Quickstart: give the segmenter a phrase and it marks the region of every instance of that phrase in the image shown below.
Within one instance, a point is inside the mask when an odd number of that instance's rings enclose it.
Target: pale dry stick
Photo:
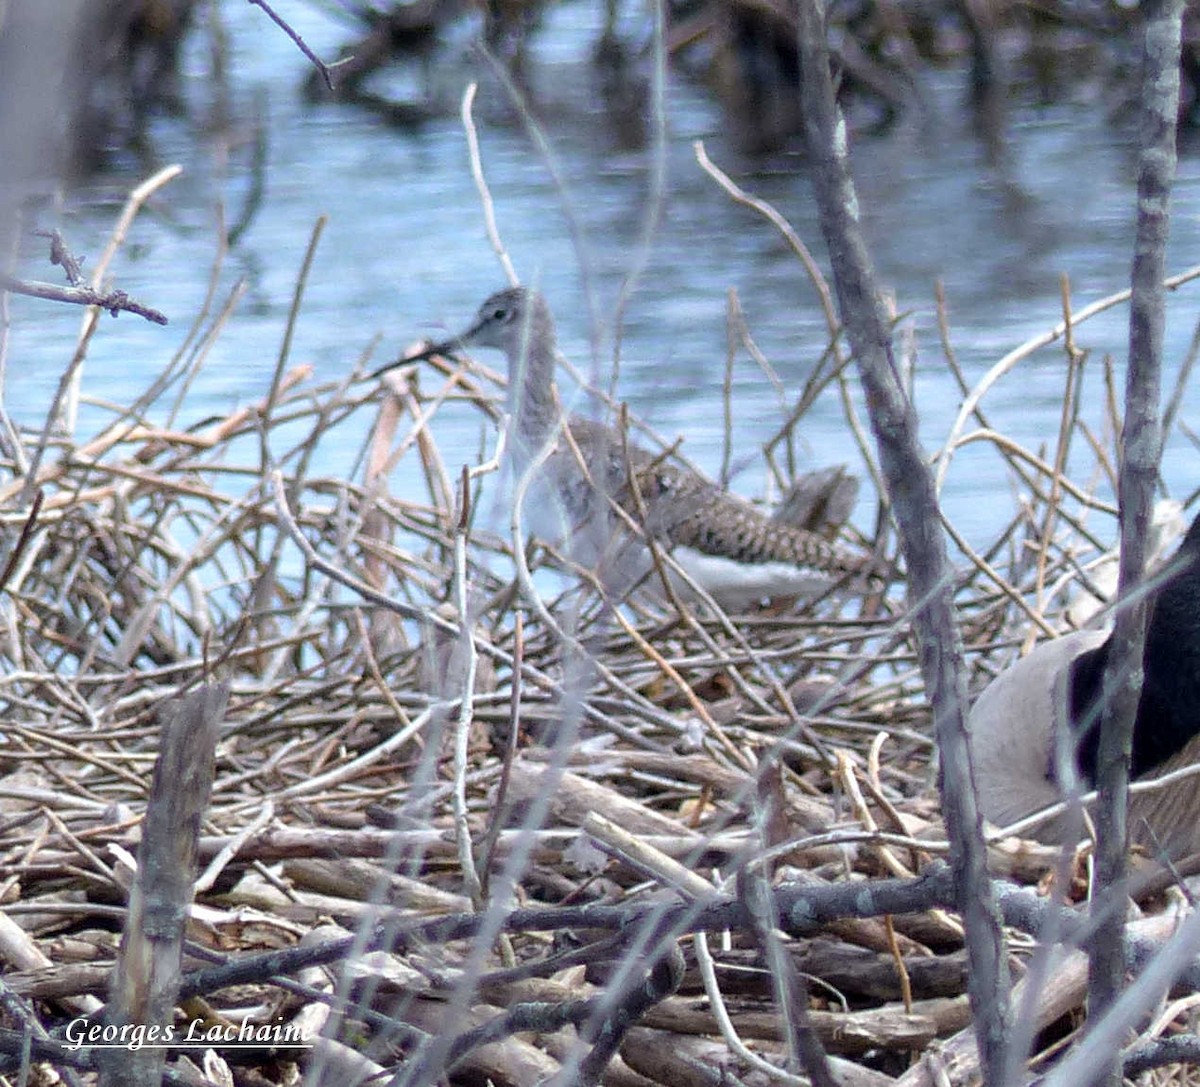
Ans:
[[[117,251],[124,241],[130,227],[146,201],[160,189],[183,173],[182,165],[174,164],[162,169],[132,190],[106,246],[92,268],[91,285],[96,290],[102,290],[104,278]],[[102,311],[95,307],[89,307],[84,314],[74,356],[67,371],[72,375],[68,387],[61,420],[66,433],[73,436],[76,426],[83,362],[91,338],[99,322]]]
[[[345,546],[360,533],[368,511],[360,505],[351,516],[348,508],[350,501],[350,492],[343,482],[317,478],[309,482],[309,470],[316,456],[321,440],[337,425],[352,414],[352,410],[342,401],[340,392],[328,401],[315,401],[313,412],[289,413],[292,420],[303,418],[310,426],[307,433],[280,457],[280,466],[287,465],[298,487],[302,484],[309,489],[323,487],[332,491],[336,505],[336,535],[341,546]],[[344,392],[353,381],[353,375],[349,373],[340,388]],[[275,417],[276,426],[282,425],[286,419],[277,411]]]
[[[276,801],[309,795],[322,789],[330,788],[357,777],[361,771],[380,762],[395,750],[402,748],[424,729],[435,714],[448,708],[456,710],[458,699],[449,702],[439,702],[432,704],[408,723],[405,727],[356,757],[314,777],[308,778],[275,791],[273,795]]]
[[[468,471],[463,468],[461,506],[454,533],[453,544],[454,565],[452,586],[459,618],[462,677],[456,728],[453,741],[452,812],[459,864],[465,893],[478,911],[483,908],[482,886],[477,869],[469,822],[465,781],[468,763],[470,730],[474,714],[475,682],[478,662],[473,629],[474,621],[469,611],[466,552],[469,517],[470,492]]]
[[[481,55],[496,81],[508,97],[552,184],[576,255],[576,262],[588,313],[590,352],[593,363],[593,384],[598,385],[598,366],[601,323],[592,278],[593,261],[585,228],[571,198],[569,186],[544,130],[537,121],[507,62],[501,60],[486,46],[477,41],[476,50]]]
[[[79,508],[86,505],[97,505],[103,502],[115,502],[128,491],[127,484],[135,484],[149,492],[154,490],[180,498],[187,497],[205,500],[214,506],[231,505],[234,499],[218,494],[205,486],[171,478],[149,470],[130,467],[117,463],[73,457],[74,464],[63,465],[62,476],[72,467],[85,467],[91,474],[102,474],[113,477],[111,481],[85,490],[63,491],[44,502],[44,510]]]
[[[159,667],[148,666],[144,669],[113,670],[98,674],[72,676],[69,689],[61,674],[49,669],[30,669],[8,672],[0,676],[0,690],[18,688],[24,685],[56,692],[74,689],[94,689],[100,687],[130,688],[136,685],[137,690],[114,704],[114,712],[129,705],[141,709],[157,703],[172,691],[176,690],[180,679],[204,667],[204,659],[200,655]],[[280,641],[275,638],[268,644],[273,649]],[[252,651],[248,649],[240,652],[242,656],[250,655]],[[142,738],[146,733],[140,732],[132,734]]]
[[[789,222],[771,204],[744,191],[726,174],[709,159],[703,141],[697,139],[693,144],[693,152],[700,167],[714,179],[736,202],[753,210],[766,219],[775,227],[796,256],[800,259],[818,296],[831,338],[837,338],[841,325],[832,296],[819,266],[806,246]]]
[[[860,824],[870,833],[878,833],[879,827],[867,804],[855,775],[852,762],[846,751],[840,749],[836,750],[837,759],[837,778],[843,789]],[[899,878],[911,878],[913,873],[884,846],[879,846],[875,853],[890,874]]]
[[[935,477],[939,492],[942,487],[954,452],[960,444],[959,439],[966,421],[975,410],[984,395],[1003,377],[1037,350],[1054,343],[1065,335],[1064,325],[1060,322],[1045,332],[1026,341],[997,361],[971,390],[962,403],[951,426],[939,457]],[[1126,288],[1093,303],[1074,313],[1073,322],[1075,328],[1101,313],[1130,300],[1131,290]],[[1163,280],[1164,289],[1173,291],[1200,277],[1200,266],[1195,266]]]
[[[733,374],[736,357],[736,343],[734,337],[734,318],[737,311],[736,292],[732,287],[727,290],[726,313],[726,351],[721,393],[723,433],[722,437],[721,458],[717,480],[722,489],[726,489],[729,484],[732,455],[733,416],[732,399]]]
[[[0,573],[0,592],[8,597],[4,610],[6,621],[13,629],[14,639],[17,619],[16,601],[21,593],[24,580],[48,532],[38,532],[39,519],[45,495],[43,490],[39,489],[34,492],[29,512],[23,516],[17,538],[9,548]],[[13,660],[19,659],[19,651],[13,654]]]
[[[735,201],[755,211],[769,221],[779,232],[803,265],[819,298],[837,361],[836,369],[841,383],[844,410],[859,449],[879,495],[887,494],[882,479],[844,379],[840,377],[847,361],[835,347],[840,338],[841,326],[830,290],[819,267],[808,249],[788,221],[771,204],[745,192],[709,159],[702,141],[695,141],[693,147],[697,162]]]
[[[472,112],[474,100],[479,86],[476,82],[470,82],[464,92],[460,114],[467,141],[471,173],[480,199],[485,221],[485,227],[489,241],[503,269],[510,286],[516,286],[520,283],[513,263],[500,237],[492,198],[482,167],[480,146]]]
[[[630,249],[626,273],[622,279],[612,311],[613,335],[608,389],[614,394],[618,386],[625,311],[650,261],[654,236],[661,224],[666,202],[668,158],[667,107],[666,103],[667,65],[665,11],[667,4],[660,0],[649,5],[652,25],[650,48],[650,86],[648,111],[652,119],[652,133],[643,146],[648,151],[647,192],[641,221],[635,241]]]
[[[210,524],[193,547],[189,549],[186,560],[175,566],[156,589],[138,608],[131,618],[112,654],[113,659],[127,665],[140,649],[148,632],[153,624],[157,610],[166,603],[185,577],[203,563],[209,561],[217,550],[225,545],[228,537],[217,534],[219,530],[246,509],[253,509],[262,497],[262,487],[256,487],[239,501],[227,505]]]
[[[999,911],[988,877],[982,826],[972,783],[966,728],[966,668],[953,598],[952,573],[940,524],[936,485],[919,438],[918,416],[896,373],[893,332],[881,305],[879,286],[860,225],[859,206],[848,159],[845,118],[840,112],[831,76],[823,5],[817,0],[802,0],[797,7],[797,40],[800,59],[800,94],[805,142],[813,167],[811,179],[822,232],[833,268],[840,310],[856,364],[907,567],[908,599],[920,647],[921,669],[941,755],[940,793],[951,839],[955,892],[968,932],[968,992],[979,1027],[985,1079],[994,1079],[1003,1064],[1009,1021],[1009,972]]]
[[[460,369],[451,374],[423,408],[412,393],[412,387],[406,379],[407,370],[393,370],[391,380],[385,377],[383,383],[391,394],[406,406],[413,420],[413,424],[395,449],[391,451],[378,471],[380,475],[390,474],[412,446],[419,443],[428,431],[431,420],[455,389],[463,387],[459,380]],[[451,492],[449,478],[439,460],[437,479],[447,500]]]
[[[768,381],[776,395],[780,410],[788,410],[787,388],[775,369],[760,349],[750,332],[736,288],[730,288],[729,295],[731,302],[730,321],[735,340],[742,345]],[[806,384],[812,381],[812,376],[806,379]]]
[[[468,467],[467,472],[468,478],[473,480],[500,471],[503,465],[503,459],[507,444],[507,440],[511,419],[506,413],[501,419],[494,451],[491,457],[477,465]]]
[[[957,443],[958,448],[978,441],[988,441],[999,447],[1008,455],[1018,457],[1050,479],[1054,474],[1054,467],[1029,451],[1007,436],[991,430],[978,429],[962,436]],[[1060,476],[1060,485],[1070,496],[1084,506],[1115,516],[1118,510],[1114,505],[1097,498],[1073,483],[1067,476]]]
[[[626,859],[636,868],[652,874],[661,885],[678,892],[690,901],[708,903],[715,897],[714,887],[693,870],[651,844],[645,836],[633,834],[606,817],[593,811],[588,813],[581,828],[607,851]]]
[[[93,306],[114,316],[124,312],[135,314],[155,324],[168,325],[168,318],[159,311],[129,297],[127,293],[119,289],[106,292],[101,292],[86,286],[61,286],[57,284],[15,278],[0,271],[0,291],[40,299],[84,306]]]
[[[910,974],[904,960],[893,916],[887,913],[883,918],[884,925],[890,953],[894,961],[901,991],[901,1001],[906,1014],[913,1015],[913,994]],[[943,911],[939,911],[939,917],[943,922],[952,920]]]
[[[404,730],[408,730],[410,723],[409,716],[396,697],[390,684],[385,680],[372,647],[368,628],[360,608],[355,608],[354,617],[361,645],[365,658],[367,671],[384,701]]]
[[[309,619],[325,606],[330,582],[327,576],[324,581],[317,581],[306,593],[301,606],[292,618],[292,632],[297,638],[306,639],[313,631],[309,624]],[[348,549],[351,542],[358,539],[364,523],[371,511],[371,505],[365,501],[360,504],[357,514],[347,522],[343,502],[339,502],[340,542],[338,552]],[[288,666],[289,652],[281,647],[264,666],[260,680],[264,685],[272,683],[281,670]],[[318,412],[314,428],[306,438],[304,444],[311,451],[319,438],[321,425],[327,421],[330,408],[327,404]],[[249,611],[244,612],[243,619],[249,626],[254,620],[254,611],[263,591],[261,581],[256,587],[254,600]],[[271,569],[277,568],[283,545],[281,533],[268,562]],[[297,466],[292,486],[294,492],[300,489],[300,481],[307,467],[306,462]],[[364,648],[370,660],[370,641],[364,643]],[[274,421],[280,422],[277,413]],[[348,376],[346,386],[352,378]]]
[[[448,841],[443,827],[430,827],[414,830],[396,830],[368,827],[352,830],[279,826],[253,845],[252,859],[269,861],[299,855],[336,852],[338,856],[375,858],[386,856],[395,842],[402,850],[440,859],[453,860],[454,846]],[[534,838],[535,848],[559,854],[579,838],[578,827],[528,828],[503,829],[498,838],[502,856],[527,837]],[[646,835],[647,843],[674,857],[688,857],[695,848],[695,835]],[[739,854],[752,847],[744,833],[726,833],[712,836],[711,848],[722,853]],[[201,854],[211,856],[233,839],[233,834],[216,834],[201,839]]]
[[[265,472],[270,461],[267,439],[271,429],[273,413],[280,394],[281,385],[290,355],[303,298],[316,256],[316,251],[328,220],[328,215],[319,215],[314,223],[295,283],[285,325],[284,334],[276,360],[267,396],[261,411],[261,419],[258,425],[260,437],[260,467]]]
[[[1183,399],[1197,356],[1200,352],[1200,323],[1194,328],[1192,337],[1179,369],[1173,389],[1164,409],[1162,427],[1164,442],[1170,434],[1179,410],[1183,403]]]
[[[13,920],[10,914],[17,915],[19,911],[16,902],[0,911],[0,953],[6,965],[6,975],[12,969],[33,972],[51,972],[56,965],[30,933],[26,931]],[[96,997],[88,993],[80,995],[70,995],[64,999],[64,1006],[78,1016],[94,1016],[102,1012],[104,1004]],[[18,1077],[9,1077],[13,1083],[19,1083]],[[25,1083],[37,1081],[31,1078],[26,1078]]]
[[[50,444],[50,437],[55,425],[63,416],[63,408],[76,371],[82,364],[82,356],[77,355],[68,366],[60,378],[50,405],[45,417],[40,435],[28,462],[28,467],[24,477],[0,490],[0,503],[7,504],[7,499],[13,494],[17,495],[15,505],[22,510],[30,506],[34,492],[50,480],[42,477],[61,476],[66,470],[62,463],[43,470],[42,463]],[[52,500],[45,504],[50,506]]]
[[[6,866],[10,875],[0,879],[0,891],[6,903],[11,903],[19,898],[23,889],[21,877],[18,872],[32,863],[48,844],[52,837],[48,821],[30,811],[28,818],[36,821],[32,830],[17,848],[6,851]],[[43,798],[36,793],[49,794],[50,790],[6,790],[3,795],[7,799],[37,803]],[[7,825],[15,831],[18,822],[10,817]],[[4,961],[10,965],[15,965],[12,959],[5,957]],[[0,938],[0,955],[4,955],[3,942]],[[16,796],[15,793],[27,793],[23,796]]]
[[[208,349],[205,345],[214,341],[218,330],[225,322],[219,317],[202,339],[201,330],[215,302],[228,249],[228,241],[224,227],[223,204],[219,201],[217,207],[216,251],[213,258],[206,290],[200,306],[182,342],[163,373],[155,382],[165,390],[169,377],[191,349],[195,340],[201,338],[186,368],[192,374],[186,375],[166,415],[166,426],[173,427],[184,405],[193,375],[198,372]],[[245,279],[241,278],[235,284],[226,303],[222,308],[225,312],[231,312],[233,296],[240,297],[245,288]],[[144,395],[156,400],[158,392],[153,387]]]
[[[794,1075],[772,1064],[751,1050],[740,1037],[729,1013],[716,976],[715,962],[709,950],[707,933],[698,930],[693,937],[693,946],[695,951],[698,969],[709,1005],[709,1010],[717,1024],[720,1035],[732,1053],[765,1076],[768,1080],[792,1087],[811,1087],[808,1078]]]
[[[273,820],[275,815],[274,800],[270,796],[261,804],[261,809],[256,817],[242,828],[234,833],[231,839],[209,862],[194,884],[194,894],[198,896],[210,890],[224,869],[238,854],[245,844],[267,828]]]
[[[1104,368],[1106,399],[1105,404],[1107,411],[1109,426],[1109,434],[1105,436],[1111,440],[1105,444],[1115,443],[1116,437],[1121,433],[1123,426],[1120,402],[1116,387],[1116,379],[1114,363],[1111,356],[1105,356]],[[1112,465],[1106,455],[1103,463],[1108,474],[1111,487],[1115,493],[1118,489],[1118,469]]]
[[[5,732],[35,748],[40,745],[62,757],[74,760],[86,767],[109,774],[125,784],[140,789],[144,788],[145,781],[142,775],[123,766],[119,760],[119,756],[108,757],[69,741],[59,739],[46,730],[35,728],[19,722],[5,721]]]
[[[121,214],[106,246],[92,268],[91,285],[97,289],[101,288],[103,278],[117,251],[123,243],[131,225],[143,206],[158,190],[177,178],[183,173],[183,167],[177,163],[163,168],[132,190],[122,210]]]
[[[1101,477],[1105,479],[1111,491],[1116,492],[1116,474],[1107,445],[1113,440],[1109,438],[1102,439],[1093,433],[1086,421],[1079,419],[1078,428],[1082,434],[1095,460],[1088,485],[1090,490],[1099,490],[1099,481]]]
[[[490,872],[497,855],[498,844],[511,810],[510,795],[514,764],[518,750],[520,713],[523,690],[521,664],[525,657],[524,616],[518,609],[514,616],[512,639],[514,664],[510,673],[509,696],[507,703],[507,733],[500,759],[500,776],[495,789],[479,850],[481,878],[484,896],[490,895]]]
[[[273,462],[270,447],[270,437],[274,422],[274,412],[287,366],[303,299],[320,240],[329,217],[320,214],[314,223],[294,286],[282,339],[265,401],[255,423],[259,449],[259,469],[264,475]],[[286,541],[282,534],[273,533],[273,544],[264,557],[262,543],[267,527],[260,524],[255,526],[251,549],[256,557],[255,587],[250,601],[250,612],[258,612],[260,603],[274,593],[277,573]],[[303,484],[301,473],[296,471],[288,485],[297,496]],[[321,594],[313,594],[309,603],[316,603],[313,598]]]
[[[1193,1011],[1200,1006],[1200,993],[1191,993],[1168,1004],[1161,1012],[1147,1030],[1143,1032],[1143,1037],[1156,1038],[1161,1036],[1166,1029],[1181,1015]]]
[[[943,527],[959,549],[967,556],[968,560],[994,584],[1002,594],[1020,609],[1031,622],[1035,625],[1048,637],[1055,637],[1058,633],[1045,619],[1041,612],[1033,607],[1025,598],[1021,591],[1011,584],[982,556],[976,552],[948,519],[943,517]]]
[[[121,886],[112,866],[107,863],[93,850],[86,845],[82,838],[71,831],[56,811],[51,807],[46,807],[44,814],[56,836],[68,845],[71,851],[92,866],[96,874],[114,886]]]
[[[447,523],[446,513],[452,509],[454,490],[445,464],[432,432],[426,424],[454,386],[450,381],[444,384],[437,401],[428,412],[423,412],[409,383],[405,382],[401,389],[394,382],[390,390],[401,399],[414,421],[413,427],[386,461],[384,470],[390,474],[410,447],[416,445],[431,501],[438,511],[444,532],[452,531],[452,525]]]
[[[1060,278],[1064,333],[1063,344],[1067,359],[1067,381],[1061,404],[1059,431],[1050,483],[1050,491],[1046,501],[1040,539],[1036,552],[1034,585],[1033,589],[1037,612],[1043,613],[1046,606],[1044,592],[1047,560],[1055,528],[1061,495],[1060,488],[1066,465],[1072,430],[1072,419],[1077,413],[1079,384],[1081,380],[1080,357],[1074,343],[1074,327],[1071,313],[1069,283],[1064,273]],[[1035,638],[1034,630],[1027,631],[1024,653],[1032,648]]]
[[[756,844],[752,855],[747,863],[752,869],[758,869],[773,861],[797,852],[804,852],[829,847],[844,847],[854,845],[862,845],[874,847],[891,846],[907,850],[917,849],[935,855],[949,853],[950,846],[947,840],[919,839],[910,835],[887,831],[844,828],[789,839],[764,850]],[[732,894],[736,889],[736,875],[725,878],[717,887],[722,894]],[[958,935],[962,934],[962,927],[952,922]]]
[[[397,383],[408,384],[407,371],[399,368],[384,378],[383,385],[393,394],[384,396],[376,407],[375,415],[364,446],[355,462],[352,474],[362,473],[364,494],[359,504],[362,530],[364,577],[379,590],[385,586],[388,576],[388,567],[379,548],[367,544],[391,544],[394,540],[394,526],[389,524],[379,499],[389,493],[388,484],[391,445],[400,422],[403,399],[392,386]]]
[[[752,772],[754,768],[750,758],[732,742],[726,732],[714,718],[697,694],[672,665],[645,639],[619,610],[614,609],[613,615],[634,645],[676,689],[684,698],[700,720],[708,734],[715,736],[726,753],[735,765],[747,772]]]
[[[246,783],[266,779],[278,769],[290,765],[288,761],[294,755],[304,755],[306,744],[298,738],[293,738],[276,747],[264,761],[238,773],[222,776],[219,782],[214,787],[213,794],[236,793]],[[221,815],[239,814],[245,807],[234,806],[222,806]],[[259,798],[255,797],[250,803],[255,807],[259,807]]]
[[[1180,64],[1184,0],[1160,0],[1143,5],[1142,84],[1140,98],[1136,228],[1131,271],[1128,350],[1117,493],[1121,501],[1118,596],[1126,606],[1117,609],[1103,673],[1103,697],[1096,760],[1096,779],[1100,800],[1095,809],[1098,842],[1094,853],[1097,890],[1089,896],[1096,937],[1089,956],[1089,1019],[1101,1018],[1056,1074],[1089,1051],[1092,1063],[1083,1074],[1089,1083],[1119,1087],[1123,1079],[1116,1047],[1122,1032],[1117,1012],[1148,979],[1146,975],[1122,995],[1127,968],[1119,945],[1123,937],[1127,881],[1129,754],[1138,710],[1149,604],[1133,591],[1144,580],[1147,534],[1162,458],[1160,404],[1166,304],[1163,283],[1170,223],[1170,195],[1176,169],[1180,95]],[[1200,945],[1200,924],[1190,924],[1194,946]],[[1174,969],[1159,958],[1148,971]]]
[[[872,739],[868,752],[866,772],[866,783],[873,800],[883,811],[896,829],[903,829],[903,822],[898,811],[885,793],[881,778],[881,755],[883,747],[892,738],[887,731],[878,731]]]

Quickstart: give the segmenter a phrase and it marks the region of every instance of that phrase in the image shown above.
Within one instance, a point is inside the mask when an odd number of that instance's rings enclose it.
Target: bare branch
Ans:
[[[331,67],[327,65],[317,56],[300,35],[281,16],[276,13],[266,0],[248,0],[252,5],[260,7],[275,24],[280,27],[314,66],[321,75],[327,87],[332,92],[335,88]]]
[[[103,293],[86,286],[60,286],[38,281],[23,280],[0,272],[0,289],[40,299],[89,306],[95,306],[116,316],[123,311],[131,312],[159,325],[167,325],[168,319],[162,312],[142,304],[131,298],[125,291],[117,289]]]
[[[1103,683],[1103,705],[1096,770],[1100,801],[1095,813],[1100,838],[1097,853],[1098,886],[1092,897],[1100,934],[1091,962],[1089,1004],[1093,1018],[1115,1005],[1124,984],[1124,965],[1118,941],[1124,925],[1128,791],[1134,724],[1142,691],[1142,662],[1146,638],[1147,604],[1144,595],[1128,596],[1142,579],[1154,493],[1158,480],[1162,443],[1159,409],[1165,309],[1163,281],[1169,222],[1169,195],[1176,162],[1176,123],[1179,109],[1182,0],[1157,0],[1142,6],[1145,20],[1140,161],[1137,200],[1137,232],[1131,280],[1129,357],[1119,483],[1121,541],[1118,592],[1124,604],[1117,612]],[[1092,1082],[1118,1087],[1123,1078],[1115,1046]]]
[[[943,812],[950,839],[958,906],[964,917],[971,965],[969,989],[977,1027],[985,1083],[1001,1083],[1008,1037],[1010,980],[997,908],[989,880],[981,817],[972,786],[965,718],[966,693],[963,651],[955,617],[953,585],[933,478],[918,439],[916,413],[903,388],[893,355],[889,321],[883,309],[857,214],[857,202],[846,154],[845,122],[835,101],[821,3],[807,0],[799,5],[799,47],[804,131],[822,228],[829,252],[843,324],[856,357],[885,480],[907,564],[914,627],[918,636],[922,671],[940,753]]]

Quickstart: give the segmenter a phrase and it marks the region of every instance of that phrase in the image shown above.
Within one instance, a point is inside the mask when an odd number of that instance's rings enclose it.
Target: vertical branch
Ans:
[[[821,0],[804,0],[799,6],[799,42],[804,133],[821,225],[829,253],[843,323],[857,361],[887,489],[906,560],[914,627],[919,640],[920,662],[940,752],[943,813],[950,840],[957,901],[968,934],[969,991],[975,1019],[985,1083],[1000,1084],[1009,1022],[1009,979],[1000,920],[988,876],[982,824],[973,789],[965,723],[965,685],[962,646],[955,619],[952,586],[933,477],[918,442],[916,412],[904,392],[893,355],[890,333],[859,222],[857,200],[848,166],[846,127],[833,95]]]
[[[468,814],[466,781],[469,764],[469,739],[475,706],[474,697],[477,668],[477,655],[473,636],[466,555],[470,521],[471,492],[469,469],[464,465],[462,470],[460,508],[454,532],[454,570],[453,589],[460,630],[459,641],[461,693],[453,747],[453,779],[452,804],[456,841],[464,888],[476,909],[483,908],[482,886],[475,864]]]
[[[666,200],[669,158],[666,97],[667,75],[666,0],[654,0],[650,5],[653,19],[650,106],[653,123],[650,151],[647,198],[639,231],[614,307],[611,369],[607,395],[615,399],[619,380],[623,325],[625,310],[649,263],[654,238],[662,221]]]
[[[180,985],[183,942],[196,872],[195,861],[199,831],[211,792],[215,749],[228,696],[228,684],[205,684],[186,696],[171,701],[162,712],[161,752],[155,767],[138,856],[138,871],[130,896],[126,922],[120,946],[107,1019],[110,1025],[136,1024],[146,1027],[152,1040],[160,1039],[153,1031],[170,1026]],[[154,1087],[162,1081],[167,1048],[153,1045],[136,1051],[105,1050],[99,1082],[109,1087]]]
[[[1178,111],[1182,0],[1154,0],[1143,5],[1145,25],[1136,239],[1132,265],[1129,349],[1119,483],[1121,538],[1118,594],[1122,599],[1142,576],[1148,527],[1161,454],[1159,405],[1164,316],[1163,280],[1169,223],[1170,187],[1176,164],[1176,123]],[[1116,1002],[1125,976],[1121,950],[1127,834],[1126,813],[1133,727],[1141,691],[1146,619],[1144,595],[1118,609],[1103,686],[1103,711],[1097,761],[1098,888],[1092,906],[1098,917],[1098,933],[1090,969],[1090,1010],[1094,1017]],[[1120,1085],[1120,1064],[1115,1053],[1112,1061],[1095,1077],[1095,1084]]]

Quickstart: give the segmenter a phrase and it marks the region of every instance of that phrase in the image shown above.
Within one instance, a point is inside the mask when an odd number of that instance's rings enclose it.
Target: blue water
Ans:
[[[647,252],[638,247],[649,200],[651,153],[625,151],[598,103],[585,58],[595,36],[598,5],[570,2],[550,9],[532,56],[543,124],[568,190],[563,195],[513,115],[511,105],[465,45],[437,65],[434,91],[453,105],[470,79],[481,80],[476,116],[501,233],[522,277],[545,290],[558,316],[562,350],[586,371],[605,376],[612,351],[589,324],[580,260],[563,210],[568,202],[582,225],[597,311],[607,321],[624,275],[645,261],[623,325],[619,395],[668,439],[684,434],[683,453],[714,474],[722,461],[727,292],[736,289],[755,340],[793,395],[827,344],[823,316],[802,268],[770,225],[730,201],[694,162],[693,139],[746,189],[776,205],[825,265],[813,200],[796,158],[746,159],[723,133],[726,121],[707,93],[678,75],[669,80],[667,174],[662,221]],[[504,276],[487,243],[461,126],[453,109],[413,131],[386,129],[365,111],[301,101],[306,62],[257,8],[233,1],[221,7],[232,37],[236,108],[245,127],[263,101],[270,137],[266,198],[249,231],[223,264],[220,295],[244,276],[248,289],[190,391],[185,417],[219,415],[266,395],[304,250],[317,216],[329,216],[298,321],[292,361],[312,363],[316,383],[342,377],[379,335],[378,364],[415,339],[458,327]],[[960,399],[938,344],[933,283],[945,284],[954,351],[971,384],[1000,356],[1060,320],[1059,276],[1069,276],[1075,309],[1127,285],[1134,202],[1134,157],[1127,132],[1109,122],[1098,104],[1083,99],[1049,107],[1015,106],[1009,149],[1024,199],[1015,203],[989,177],[962,103],[962,77],[942,73],[928,87],[932,118],[910,118],[887,135],[856,138],[853,156],[864,220],[881,281],[895,297],[928,449],[941,445]],[[198,312],[216,256],[216,207],[235,218],[248,192],[248,146],[225,151],[216,135],[174,118],[154,125],[156,154],[187,170],[138,220],[114,268],[119,286],[172,317],[164,330],[132,318],[105,319],[89,353],[83,389],[93,399],[127,404],[167,364]],[[61,306],[14,298],[6,407],[19,423],[38,428],[60,374],[71,356],[81,315]],[[994,427],[1052,457],[1065,379],[1064,351],[1056,345],[1025,362],[984,401]],[[982,444],[960,452],[946,481],[946,508],[968,538],[980,544],[1010,516],[1017,496],[1003,460]],[[758,497],[766,485],[757,449],[786,416],[788,405],[743,353],[735,360],[733,446],[736,490]],[[92,187],[68,195],[58,223],[77,252],[99,253],[126,192],[147,170],[126,161]],[[1122,382],[1127,312],[1118,308],[1078,330],[1078,344],[1088,352],[1084,417],[1103,436],[1101,365],[1111,355]],[[805,467],[859,460],[836,395],[827,394],[804,421]],[[1199,252],[1200,167],[1185,151],[1175,194],[1170,270],[1179,271]],[[436,437],[450,469],[479,455],[482,425],[478,413],[462,406],[438,414]],[[363,409],[324,442],[318,472],[347,472],[373,417]],[[1165,382],[1169,388],[1192,334],[1197,286],[1171,297]],[[1200,460],[1184,435],[1168,442],[1164,473],[1170,492],[1184,498],[1200,485]],[[303,4],[286,12],[313,47],[331,59],[347,32]],[[186,70],[191,101],[208,101],[207,47],[200,33],[190,46]],[[86,407],[78,433],[86,437],[106,416]],[[22,271],[51,279],[31,246]],[[1091,479],[1090,455],[1076,461],[1080,481]],[[1182,417],[1195,417],[1196,395],[1189,389]],[[418,85],[412,74],[393,75],[394,85]],[[869,524],[870,502],[862,501],[858,518]]]

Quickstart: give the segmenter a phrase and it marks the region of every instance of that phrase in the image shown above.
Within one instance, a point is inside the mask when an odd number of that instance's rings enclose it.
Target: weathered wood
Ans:
[[[229,691],[227,683],[204,684],[184,697],[170,701],[161,712],[160,754],[155,766],[138,855],[138,871],[131,892],[106,1019],[108,1026],[132,1026],[162,1032],[173,1025],[174,1007],[179,988],[183,941],[191,902],[201,821],[207,808],[212,786],[214,754]],[[159,1087],[166,1058],[165,1048],[151,1046],[100,1050],[102,1087]]]

